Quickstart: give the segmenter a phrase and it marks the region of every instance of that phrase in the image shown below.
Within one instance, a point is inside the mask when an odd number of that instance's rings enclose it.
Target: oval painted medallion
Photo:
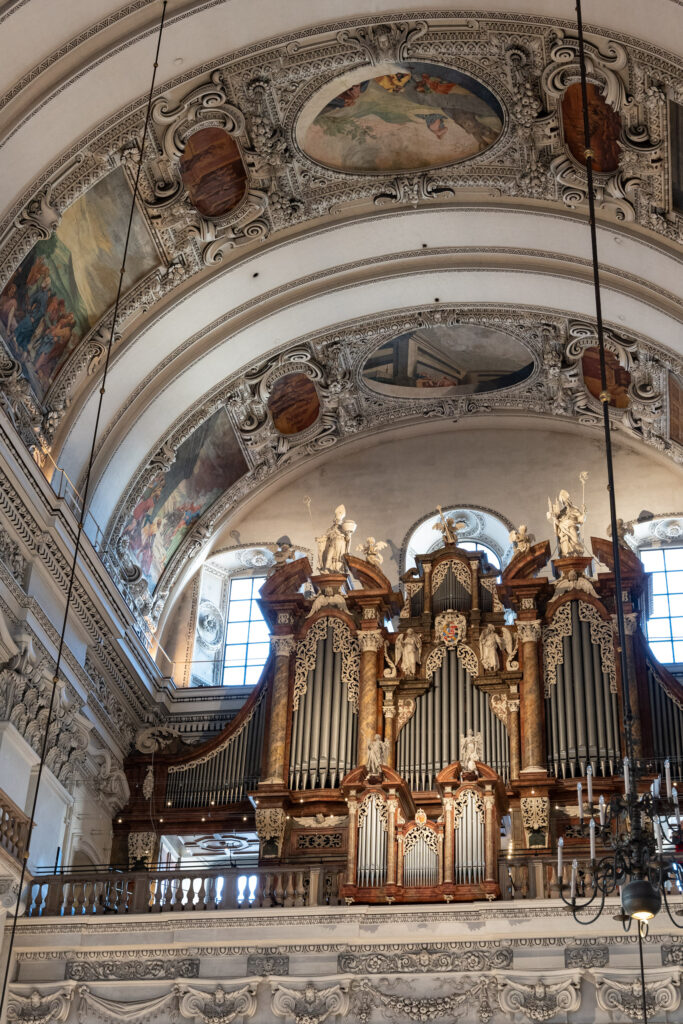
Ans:
[[[365,78],[359,69],[326,86],[303,110],[297,128],[299,145],[310,158],[332,169],[356,173],[376,173],[426,169],[469,159],[490,147],[500,136],[503,126],[503,112],[499,102],[487,87],[471,77],[453,69],[429,63],[411,61],[380,66],[374,78]]]
[[[283,435],[297,434],[311,426],[317,420],[320,410],[320,401],[313,381],[303,373],[292,373],[282,377],[273,384],[268,402],[268,406],[275,428]]]
[[[217,127],[206,127],[188,137],[183,155],[180,160],[180,173],[192,203],[201,214],[207,217],[219,217],[233,209],[243,198],[246,188],[246,172],[236,143],[225,131]]]

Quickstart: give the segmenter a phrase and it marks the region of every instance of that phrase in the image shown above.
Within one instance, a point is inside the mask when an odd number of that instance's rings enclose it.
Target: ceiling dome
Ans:
[[[375,77],[366,78],[367,70],[358,70],[331,83],[317,94],[303,111],[298,130],[299,144],[311,159],[336,170],[364,174],[428,169],[470,159],[490,147],[500,136],[503,126],[503,109],[488,88],[470,76],[440,65],[412,61],[377,67]]]

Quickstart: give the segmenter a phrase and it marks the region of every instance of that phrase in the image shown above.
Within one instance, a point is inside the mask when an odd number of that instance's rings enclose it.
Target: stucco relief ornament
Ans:
[[[211,994],[191,987],[181,991],[178,1007],[180,1015],[196,1024],[231,1024],[238,1015],[248,1019],[255,1014],[257,1003],[257,991],[255,985],[249,984],[241,988],[227,993],[220,985]]]
[[[318,570],[322,573],[342,573],[346,571],[345,556],[349,553],[350,539],[356,528],[356,523],[346,518],[346,510],[344,505],[340,505],[335,509],[333,523],[325,533],[316,538],[318,550]]]
[[[521,1013],[530,1021],[539,1022],[546,1021],[560,1013],[565,1013],[577,1010],[581,1003],[580,979],[577,975],[552,984],[547,984],[542,981],[532,984],[525,984],[512,980],[508,977],[502,978],[500,984],[499,999],[502,1010],[508,1014]]]
[[[19,1022],[23,1024],[54,1024],[65,1021],[69,1015],[74,989],[65,988],[41,997],[39,990],[35,990],[28,996],[12,993],[8,996],[7,1013],[7,1020]]]
[[[601,977],[596,979],[596,994],[598,1006],[612,1015],[615,1010],[624,1014],[632,1021],[644,1021],[641,981],[625,982],[613,978]],[[680,977],[667,972],[667,975],[647,983],[645,999],[648,1019],[667,1011],[671,1013],[676,1011],[680,1004]]]
[[[154,772],[153,767],[150,763],[147,768],[142,787],[142,792],[144,799],[148,801],[151,800],[154,792]]]
[[[310,980],[303,989],[292,989],[284,986],[280,983],[273,983],[272,1011],[278,1016],[293,1019],[296,1024],[323,1024],[331,1015],[347,1014],[349,1005],[348,990],[348,982],[335,985],[318,991]]]
[[[365,545],[357,545],[357,550],[362,553],[370,564],[378,568],[383,562],[383,557],[380,552],[389,546],[385,541],[376,541],[374,537],[367,537]]]
[[[139,731],[136,737],[135,744],[137,750],[141,753],[153,753],[168,745],[180,737],[180,733],[171,727],[159,725],[145,728]]]
[[[405,632],[398,635],[395,643],[396,665],[402,669],[405,678],[414,678],[417,673],[417,666],[421,663],[422,647],[422,639],[412,628],[408,628]]]

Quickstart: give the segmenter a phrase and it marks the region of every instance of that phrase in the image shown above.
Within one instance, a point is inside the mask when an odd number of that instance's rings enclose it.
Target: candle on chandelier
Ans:
[[[562,884],[563,862],[563,851],[564,841],[562,837],[558,838],[557,849],[558,856],[557,863],[557,873],[558,881],[560,885]]]
[[[658,775],[653,782],[653,795],[658,798],[660,795],[661,779],[661,775]]]
[[[590,855],[591,861],[594,861],[596,857],[596,846],[595,831],[596,827],[595,820],[591,817],[589,824]]]
[[[629,758],[627,757],[623,759],[624,782],[624,789],[625,795],[628,795],[630,788]]]
[[[578,805],[579,819],[582,825],[584,816],[583,811],[582,786],[581,782],[577,782],[577,793]]]
[[[592,766],[588,765],[586,770],[587,788],[587,797],[589,805],[592,805],[593,801],[593,773]]]
[[[605,802],[604,795],[601,794],[599,800],[599,813],[600,825],[603,826],[605,825]]]
[[[670,762],[667,758],[664,765],[667,796],[670,800],[672,796],[672,784]]]
[[[672,797],[674,805],[674,809],[676,820],[677,827],[679,830],[681,825],[680,812],[678,798],[678,792],[675,786],[672,789]]]
[[[655,818],[654,823],[658,851],[661,859],[663,855],[663,832],[661,824],[659,820]]]
[[[572,900],[575,899],[576,893],[576,885],[578,865],[578,862],[575,858],[572,862],[571,881],[571,885],[570,896]]]

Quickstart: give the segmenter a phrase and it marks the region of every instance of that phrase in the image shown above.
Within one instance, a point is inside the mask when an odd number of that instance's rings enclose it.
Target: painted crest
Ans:
[[[453,648],[460,642],[466,638],[467,623],[464,615],[454,610],[447,610],[438,615],[435,619],[435,633],[437,641],[442,641],[448,648]]]

